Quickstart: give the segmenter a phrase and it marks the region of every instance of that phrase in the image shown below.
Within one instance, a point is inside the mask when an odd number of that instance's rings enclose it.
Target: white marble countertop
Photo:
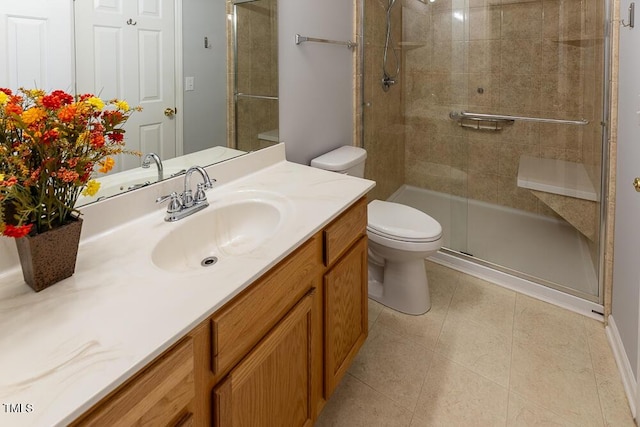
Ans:
[[[50,426],[66,424],[81,414],[174,343],[300,245],[373,187],[373,182],[291,163],[284,160],[284,149],[280,144],[264,152],[270,160],[261,163],[257,171],[230,179],[222,180],[252,169],[250,163],[260,159],[260,151],[207,168],[210,175],[217,178],[220,185],[207,192],[212,210],[218,204],[245,191],[271,192],[285,199],[290,216],[266,244],[242,256],[221,256],[216,266],[187,273],[168,272],[157,267],[151,260],[152,247],[180,223],[165,223],[163,208],[145,200],[146,214],[128,219],[115,228],[104,225],[115,217],[113,209],[127,209],[133,212],[145,211],[133,203],[141,197],[151,199],[183,183],[178,178],[95,204],[85,212],[85,222],[75,275],[37,294],[23,282],[19,267],[0,273],[0,425]]]

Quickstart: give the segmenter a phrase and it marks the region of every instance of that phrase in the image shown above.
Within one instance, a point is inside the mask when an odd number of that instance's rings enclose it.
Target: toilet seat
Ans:
[[[423,212],[409,206],[396,203],[377,200],[373,200],[368,205],[368,220],[367,231],[372,234],[386,239],[409,243],[428,243],[438,241],[442,236],[442,227],[438,222],[428,215]]]

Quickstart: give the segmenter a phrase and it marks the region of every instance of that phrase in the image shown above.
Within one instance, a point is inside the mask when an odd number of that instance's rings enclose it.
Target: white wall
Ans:
[[[184,91],[184,153],[188,154],[218,145],[226,146],[227,107],[226,22],[225,0],[183,0],[183,80],[187,77],[193,77],[195,82],[193,91]],[[210,48],[204,48],[204,37],[208,37]]]
[[[637,223],[640,216],[640,194],[633,189],[632,184],[635,177],[640,175],[640,78],[640,56],[637,52],[640,41],[640,26],[633,29],[620,27],[618,130],[618,149],[617,158],[615,231],[614,238],[614,265],[612,310],[613,324],[623,348],[618,350],[622,355],[621,365],[628,367],[620,369],[624,379],[629,384],[637,384],[638,339],[640,268],[640,228]],[[629,0],[621,0],[620,11],[627,11],[629,4]],[[632,401],[634,396],[629,396]]]
[[[295,44],[295,33],[305,36],[343,41],[354,40],[354,2],[347,0],[279,0],[278,6],[279,36],[279,90],[280,140],[285,143],[288,160],[308,165],[312,158],[339,146],[352,144],[353,112],[353,76],[355,53],[343,46],[313,43]]]

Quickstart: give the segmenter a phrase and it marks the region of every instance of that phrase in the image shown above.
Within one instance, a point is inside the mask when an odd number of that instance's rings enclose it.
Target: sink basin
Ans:
[[[215,202],[203,210],[191,216],[165,226],[174,228],[158,242],[152,252],[152,261],[159,268],[170,271],[188,271],[213,265],[218,259],[249,254],[268,242],[279,230],[285,222],[290,213],[290,209],[286,201],[270,196],[253,195],[249,197],[222,202]]]

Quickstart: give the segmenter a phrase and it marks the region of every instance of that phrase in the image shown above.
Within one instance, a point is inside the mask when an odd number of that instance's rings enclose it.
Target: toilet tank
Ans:
[[[356,177],[364,177],[364,170],[367,153],[363,148],[352,146],[343,146],[313,159],[310,164],[313,167],[335,172],[344,173]]]

